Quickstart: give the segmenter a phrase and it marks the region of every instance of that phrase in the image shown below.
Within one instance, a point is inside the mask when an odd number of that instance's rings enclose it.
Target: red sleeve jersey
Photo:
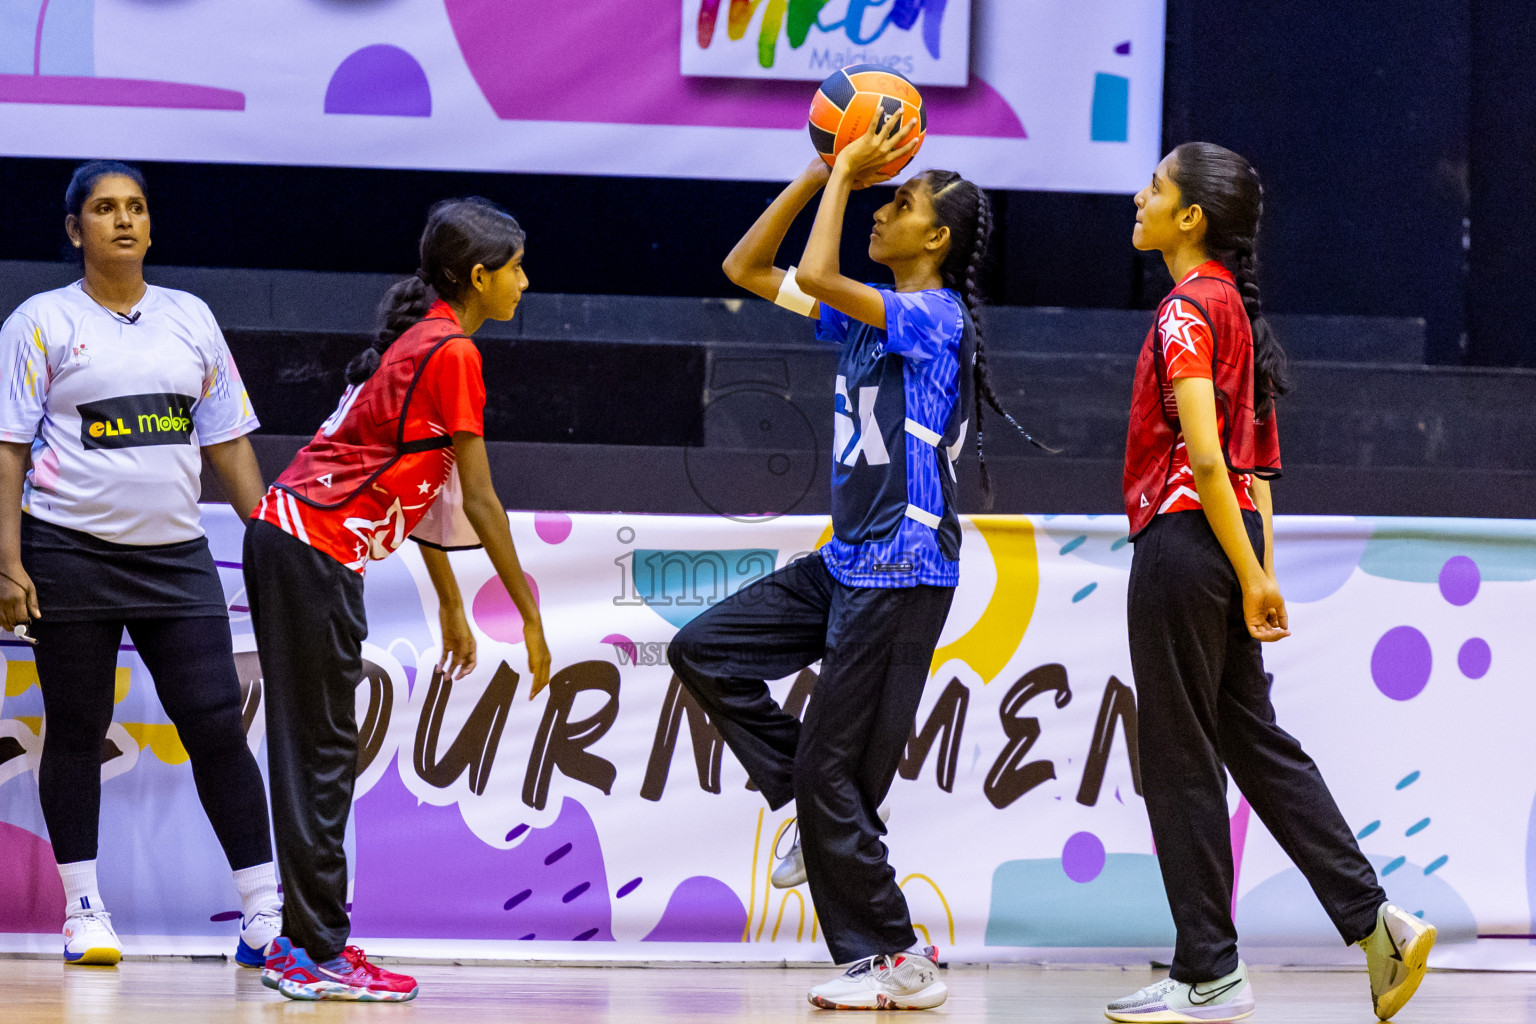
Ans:
[[[1185,301],[1175,298],[1168,302],[1157,324],[1157,343],[1161,349],[1166,369],[1166,382],[1163,387],[1163,401],[1168,418],[1177,421],[1177,411],[1172,384],[1174,380],[1192,378],[1212,379],[1217,343],[1206,320]],[[1175,442],[1167,483],[1158,513],[1201,509],[1202,505],[1197,492],[1183,435],[1179,433]],[[1257,511],[1251,492],[1252,475],[1229,473],[1239,508]],[[1218,261],[1210,261],[1193,270],[1179,286],[1198,276],[1217,276],[1235,283],[1232,273]],[[1218,437],[1226,437],[1226,411],[1222,403],[1217,403]]]
[[[364,383],[348,388],[337,409],[266,494],[253,517],[276,526],[360,573],[370,560],[381,560],[396,550],[431,508],[453,471],[455,456],[450,440],[456,431],[484,435],[485,392],[480,352],[468,336],[450,336],[425,357],[409,331],[386,350],[379,370]],[[426,362],[405,397],[402,415],[385,421],[376,412],[390,403],[378,393],[402,377],[390,373],[392,360],[426,358]],[[442,318],[452,323],[431,328],[458,330],[452,309],[439,300],[418,327]],[[340,492],[339,500],[324,503],[297,498],[296,493],[317,494],[333,487]],[[367,464],[370,458],[383,468],[375,473]],[[402,438],[414,443],[407,448],[397,446]],[[321,449],[327,453],[324,462],[314,457]],[[349,469],[354,465],[367,467],[354,474]]]

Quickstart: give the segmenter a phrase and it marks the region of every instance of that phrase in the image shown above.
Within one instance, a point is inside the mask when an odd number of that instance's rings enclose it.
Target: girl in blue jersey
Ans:
[[[877,169],[912,152],[907,127],[893,119],[846,146],[831,169],[817,159],[768,207],[724,261],[727,276],[747,290],[818,320],[817,338],[839,344],[832,496],[834,537],[827,545],[708,609],[678,632],[669,654],[677,675],[708,714],[774,809],[796,800],[804,867],[830,952],[847,973],[810,991],[810,1002],[829,1009],[930,1008],[946,1000],[933,948],[918,946],[906,904],[887,859],[878,812],[898,768],[958,578],[960,525],[956,512],[954,462],[962,451],[976,391],[994,404],[973,311],[979,302],[978,276],[993,224],[986,195],[952,171],[929,171],[908,181],[875,213],[869,256],[893,271],[895,288],[866,285],[841,274],[837,258],[849,191],[885,180]],[[821,660],[821,677],[802,723],[771,698],[765,680],[784,677]],[[779,270],[772,262],[793,219],[820,191],[823,196],[799,269]]]

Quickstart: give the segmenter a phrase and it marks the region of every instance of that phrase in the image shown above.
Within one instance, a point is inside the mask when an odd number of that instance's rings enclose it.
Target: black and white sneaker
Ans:
[[[1245,966],[1240,960],[1237,970],[1214,981],[1186,984],[1168,978],[1141,989],[1129,996],[1109,1003],[1104,1014],[1112,1021],[1152,1024],[1203,1024],[1241,1020],[1254,1013],[1255,1003]]]

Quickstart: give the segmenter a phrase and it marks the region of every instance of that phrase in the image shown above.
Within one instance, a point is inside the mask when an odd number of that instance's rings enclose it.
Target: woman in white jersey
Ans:
[[[113,714],[117,652],[125,626],[190,757],[198,793],[233,872],[243,906],[237,962],[259,968],[261,949],[278,933],[280,917],[263,782],[243,732],[240,696],[222,587],[200,523],[198,505],[202,458],[212,465],[243,520],[265,490],[247,435],[258,426],[220,329],[205,303],[190,294],[145,284],[142,271],[151,233],[144,178],[132,166],[97,160],[77,168],[66,193],[66,230],[85,267],[81,281],[28,298],[0,327],[0,627],[31,633],[47,724],[38,775],[40,801],[66,894],[64,960],[78,964],[116,964],[122,951],[98,888],[96,870],[101,751]]]

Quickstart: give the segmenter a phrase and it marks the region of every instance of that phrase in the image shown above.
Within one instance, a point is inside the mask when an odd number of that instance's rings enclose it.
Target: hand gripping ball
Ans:
[[[890,115],[917,122],[916,137],[920,148],[926,133],[926,113],[921,96],[916,87],[901,74],[879,65],[861,64],[844,68],[829,76],[818,88],[811,106],[808,128],[815,148],[830,166],[848,142],[867,131],[873,118],[882,128]],[[915,149],[911,154],[882,168],[883,173],[895,175],[917,154]]]

